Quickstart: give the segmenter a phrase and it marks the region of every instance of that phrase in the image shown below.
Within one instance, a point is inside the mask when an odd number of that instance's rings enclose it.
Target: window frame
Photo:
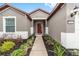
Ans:
[[[3,32],[6,33],[12,33],[10,32],[6,32],[6,18],[14,18],[15,22],[15,33],[16,31],[16,17],[14,16],[3,16]]]

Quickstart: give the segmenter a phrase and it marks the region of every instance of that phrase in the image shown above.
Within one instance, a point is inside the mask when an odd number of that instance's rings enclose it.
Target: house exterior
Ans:
[[[0,36],[3,37],[3,36],[7,38],[11,37],[12,36],[14,38],[18,37],[16,36],[20,37],[20,36],[24,39],[28,37],[30,34],[29,35],[30,31],[31,23],[31,19],[26,12],[20,10],[16,8],[11,6],[8,4],[3,4],[5,5],[1,6],[0,11]],[[28,24],[28,25],[27,26],[27,24]]]
[[[41,9],[38,9],[30,13],[27,13],[12,6],[8,4],[4,4],[4,5],[0,7],[0,38],[11,38],[16,39],[17,37],[21,37],[23,39],[29,38],[27,37],[33,34],[35,34],[37,37],[37,35],[41,35],[48,34],[57,41],[61,43],[62,45],[68,49],[79,49],[79,36],[78,38],[79,32],[79,19],[78,21],[79,17],[78,18],[79,14],[79,9],[76,7],[79,7],[79,4],[75,3],[58,3],[55,7],[51,13],[49,13]]]
[[[0,35],[2,39],[2,37],[7,38],[11,38],[16,39],[17,37],[17,36],[23,39],[29,38],[27,37],[31,35],[33,34],[38,35],[42,35],[46,33],[47,34],[48,33],[47,20],[47,19],[49,15],[49,13],[41,9],[38,9],[30,13],[29,14],[12,6],[8,4],[3,4],[5,5],[1,6],[0,11]]]
[[[79,10],[78,6],[79,8],[79,3],[59,3],[61,4],[57,4],[51,14],[48,18],[48,23],[49,35],[51,35],[55,40],[59,42],[65,47],[68,49],[79,49]]]

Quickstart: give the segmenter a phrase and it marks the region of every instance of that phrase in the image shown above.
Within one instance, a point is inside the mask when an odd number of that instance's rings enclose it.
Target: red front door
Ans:
[[[42,33],[42,28],[41,23],[38,23],[37,26],[37,33],[40,34]]]

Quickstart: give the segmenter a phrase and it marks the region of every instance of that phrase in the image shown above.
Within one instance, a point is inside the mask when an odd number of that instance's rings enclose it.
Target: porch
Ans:
[[[29,14],[32,20],[31,23],[32,24],[31,27],[31,32],[30,30],[31,34],[40,35],[48,34],[48,28],[47,23],[47,19],[49,15],[49,13],[41,9],[38,9],[34,11]]]
[[[31,34],[35,34],[37,37],[37,35],[41,35],[48,34],[48,31],[47,20],[43,19],[42,20],[38,19],[34,19],[33,21],[32,19],[32,25],[31,30]]]

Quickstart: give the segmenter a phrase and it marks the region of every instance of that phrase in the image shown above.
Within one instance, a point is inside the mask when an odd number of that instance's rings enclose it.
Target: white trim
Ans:
[[[46,20],[48,18],[31,18],[34,20],[40,19],[41,21],[41,19]]]
[[[32,35],[34,31],[33,32],[33,27],[31,27],[30,30],[31,35]]]
[[[48,27],[45,27],[45,34],[48,34]]]
[[[14,21],[15,19],[15,31],[16,33],[16,17],[14,16],[3,16],[3,32],[6,33],[5,23],[5,21],[6,23],[5,18],[15,18]]]

